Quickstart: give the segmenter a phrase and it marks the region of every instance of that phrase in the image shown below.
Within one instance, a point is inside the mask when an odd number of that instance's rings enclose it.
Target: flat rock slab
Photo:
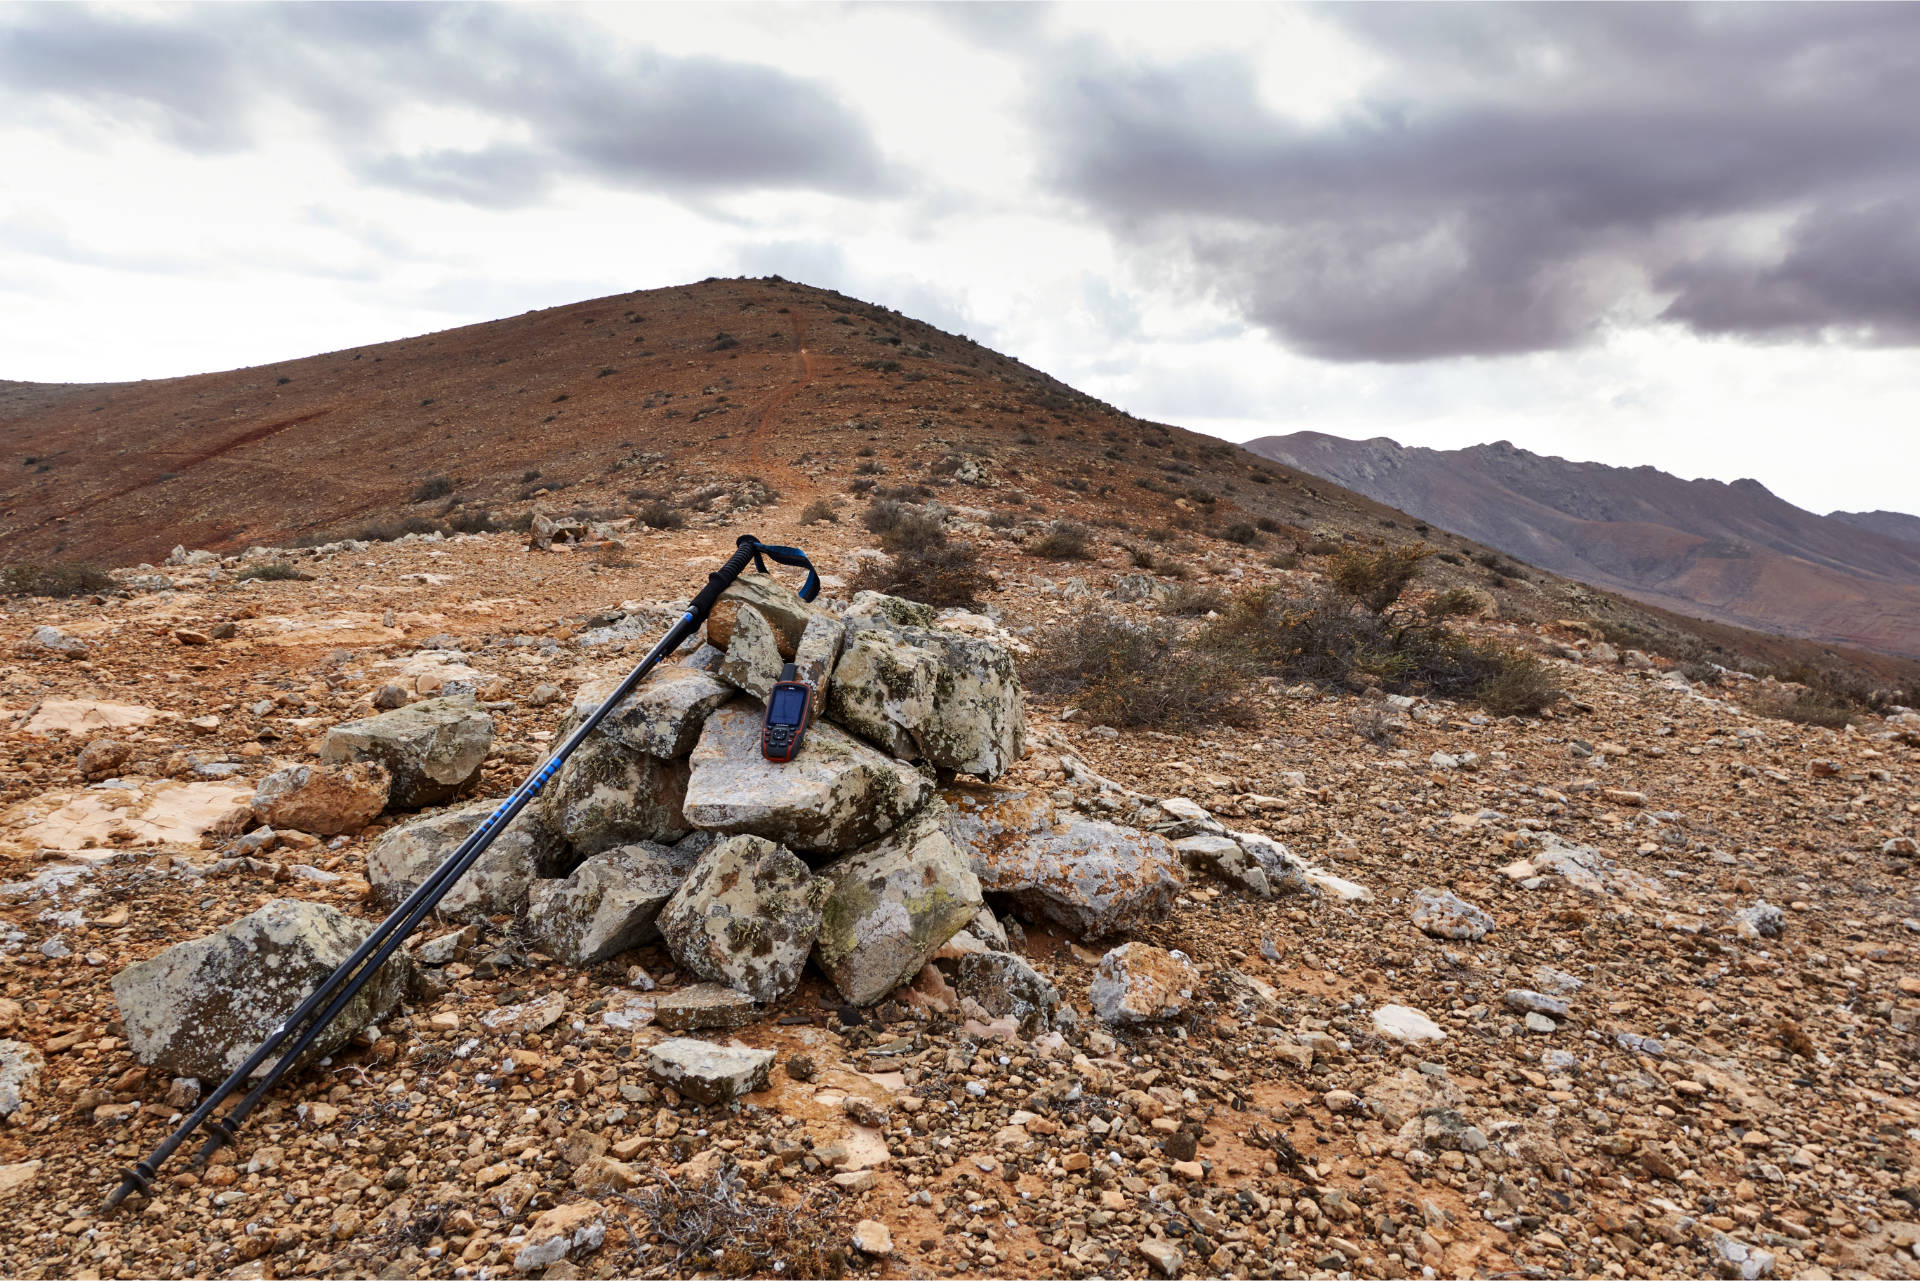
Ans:
[[[653,1003],[654,1019],[663,1027],[679,1030],[728,1030],[744,1026],[760,1018],[761,1007],[750,996],[719,984],[702,983],[658,996]]]
[[[365,761],[380,764],[391,776],[390,806],[411,809],[443,803],[472,787],[478,779],[493,738],[493,721],[470,696],[432,699],[332,728],[321,743],[321,760],[329,762]]]
[[[1003,896],[1082,938],[1095,938],[1128,930],[1163,917],[1183,883],[1179,855],[1167,841],[1154,834],[1059,812],[1036,794],[1000,789],[952,788],[944,794],[949,806],[948,830],[958,848],[966,854],[985,894]]]
[[[927,778],[821,720],[808,729],[799,754],[785,765],[769,762],[761,755],[760,736],[764,712],[757,704],[735,703],[719,709],[709,719],[691,758],[691,775],[685,793],[685,816],[695,826],[724,833],[757,835],[798,850],[822,852],[856,848],[879,838],[916,810],[932,791]]]
[[[252,824],[253,786],[222,781],[188,782],[161,780],[123,788],[44,793],[0,814],[0,824],[9,829],[0,844],[17,846],[28,856],[42,849],[69,852],[176,844],[195,849],[206,834],[237,834]]]
[[[1378,1033],[1393,1039],[1408,1042],[1436,1041],[1446,1039],[1448,1033],[1420,1011],[1403,1005],[1390,1004],[1376,1008],[1372,1015],[1373,1026]]]
[[[648,1078],[700,1103],[709,1105],[725,1103],[767,1087],[776,1052],[721,1045],[689,1038],[672,1038],[648,1048]]]
[[[280,898],[214,933],[184,942],[118,972],[111,984],[130,1048],[139,1063],[178,1075],[219,1080],[238,1067],[323,979],[346,960],[375,927],[326,905]],[[405,989],[413,962],[398,952],[380,969],[314,1043],[309,1057],[325,1056],[396,1005]]]

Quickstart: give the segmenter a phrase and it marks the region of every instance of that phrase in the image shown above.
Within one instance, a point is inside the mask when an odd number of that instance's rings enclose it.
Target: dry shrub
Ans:
[[[298,581],[309,577],[304,575],[290,563],[277,561],[250,566],[244,569],[237,575],[237,581]]]
[[[414,502],[429,501],[445,497],[452,493],[455,486],[453,479],[440,474],[423,480],[415,487],[412,496]]]
[[[994,579],[980,563],[977,549],[969,543],[947,541],[944,536],[936,543],[897,550],[890,563],[868,562],[854,575],[849,585],[851,591],[874,590],[939,607],[978,608],[980,596],[995,589]]]
[[[1088,560],[1092,553],[1090,534],[1083,526],[1062,521],[1026,548],[1028,553],[1039,557],[1056,560]]]
[[[878,498],[870,503],[863,516],[863,522],[868,530],[878,535],[883,548],[896,554],[927,551],[944,543],[947,537],[942,513],[937,510],[912,506],[892,498]]]
[[[635,513],[636,517],[642,524],[652,528],[666,530],[681,528],[685,523],[685,516],[681,508],[664,500],[657,500],[642,505]]]
[[[107,592],[115,589],[117,584],[106,572],[92,565],[73,563],[58,563],[46,565],[21,564],[0,569],[0,595],[64,598]]]
[[[1242,545],[1250,545],[1258,541],[1259,532],[1253,524],[1242,522],[1227,526],[1220,535],[1225,541]]]
[[[1480,609],[1480,600],[1472,589],[1461,587],[1453,587],[1427,600],[1422,606],[1423,613],[1430,619],[1436,619],[1472,615]]]
[[[1536,714],[1566,697],[1554,675],[1540,659],[1532,655],[1506,652],[1498,670],[1480,684],[1473,697],[1487,710],[1497,715],[1527,716]]]
[[[1225,611],[1231,603],[1226,593],[1217,587],[1209,585],[1184,585],[1177,588],[1160,603],[1160,612],[1171,616],[1190,617],[1204,616],[1209,613]]]
[[[1422,562],[1432,551],[1423,545],[1381,547],[1370,551],[1357,548],[1340,553],[1329,566],[1328,577],[1337,591],[1358,601],[1374,614],[1381,614],[1397,602],[1404,590],[1420,572]]]
[[[1201,633],[1200,645],[1231,656],[1247,667],[1292,681],[1307,681],[1329,687],[1361,688],[1375,684],[1386,691],[1475,700],[1495,699],[1488,709],[1509,715],[1536,711],[1561,696],[1550,672],[1534,658],[1513,654],[1493,644],[1478,643],[1404,610],[1387,615],[1356,607],[1349,598],[1331,593],[1288,599],[1269,587],[1243,595]]]
[[[1837,729],[1844,727],[1858,718],[1857,711],[1834,698],[1810,689],[1777,689],[1763,692],[1750,702],[1752,709],[1759,714],[1773,719]]]
[[[811,503],[801,512],[800,523],[808,525],[824,521],[838,523],[838,513],[830,501],[822,499]]]
[[[1072,696],[1077,706],[1098,722],[1123,727],[1148,726],[1177,730],[1219,724],[1246,725],[1254,722],[1248,675],[1226,654],[1194,647],[1172,623],[1136,624],[1089,607],[1039,637],[1033,655],[1021,663],[1023,681],[1037,692]]]
[[[622,1271],[633,1276],[669,1276],[699,1273],[724,1277],[772,1277],[808,1279],[847,1275],[850,1259],[838,1243],[846,1233],[823,1230],[832,1208],[817,1195],[787,1206],[746,1190],[740,1180],[721,1175],[707,1181],[682,1183],[663,1175],[658,1184],[619,1198],[634,1211],[637,1223],[616,1212],[634,1247]],[[661,1248],[641,1252],[641,1243]]]

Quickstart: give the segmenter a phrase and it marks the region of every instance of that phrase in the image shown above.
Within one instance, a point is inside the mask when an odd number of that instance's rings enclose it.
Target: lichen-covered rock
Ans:
[[[35,1096],[44,1062],[40,1052],[26,1042],[0,1039],[0,1118],[9,1117]]]
[[[771,576],[750,572],[739,575],[715,603],[705,624],[708,642],[723,651],[730,648],[740,607],[752,607],[769,626],[782,661],[793,661],[806,626],[820,612],[813,605],[800,599],[796,592]]]
[[[1056,923],[1080,938],[1094,938],[1127,930],[1164,917],[1183,882],[1178,855],[1167,841],[1157,835],[1059,812],[1043,798],[1027,792],[984,788],[954,788],[945,793],[949,808],[948,829],[957,846],[967,855],[986,895],[1007,897],[1030,913]]]
[[[1432,937],[1466,941],[1481,939],[1496,926],[1494,918],[1483,910],[1467,902],[1451,892],[1427,888],[1417,891],[1411,919],[1418,929]]]
[[[794,661],[799,679],[809,682],[814,689],[817,709],[824,708],[831,686],[831,676],[840,656],[846,628],[839,620],[823,613],[816,613],[809,621],[797,647]]]
[[[211,934],[183,942],[117,973],[111,985],[129,1046],[139,1063],[176,1075],[218,1080],[237,1068],[321,981],[347,960],[375,927],[323,904],[281,898]],[[309,1054],[324,1057],[394,1007],[405,991],[413,962],[398,952],[365,984],[339,1016],[318,1038]]]
[[[270,773],[260,781],[251,802],[253,814],[268,826],[326,836],[357,833],[386,809],[391,781],[385,769],[373,763],[295,764]]]
[[[659,759],[670,760],[685,756],[691,750],[709,714],[735,694],[732,687],[707,672],[685,665],[661,666],[601,721],[595,735]],[[560,742],[614,692],[622,678],[614,677],[584,684],[575,695],[570,714],[554,742]]]
[[[1261,833],[1248,831],[1230,831],[1225,832],[1263,872],[1270,894],[1274,896],[1293,895],[1316,895],[1317,891],[1306,875],[1307,865],[1284,845]]]
[[[1089,987],[1089,998],[1097,1015],[1108,1024],[1118,1025],[1161,1020],[1177,1016],[1191,1001],[1200,984],[1200,975],[1185,954],[1131,941],[1104,954]]]
[[[586,857],[619,846],[644,841],[672,843],[692,830],[683,812],[688,773],[685,761],[666,761],[596,734],[581,744],[546,789],[540,808],[547,827],[560,835],[576,856]]]
[[[1054,1029],[1058,1021],[1062,1002],[1054,986],[1022,958],[1005,950],[970,953],[959,959],[955,989],[961,998],[974,1000],[990,1018],[1013,1017],[1024,1036],[1032,1037]]]
[[[647,1068],[650,1079],[702,1104],[727,1103],[741,1096],[768,1087],[775,1051],[718,1045],[690,1038],[673,1038],[648,1048]]]
[[[1203,870],[1237,888],[1261,898],[1271,897],[1273,892],[1264,868],[1234,839],[1222,835],[1200,834],[1175,840],[1173,844],[1188,867]]]
[[[470,789],[477,782],[492,742],[494,723],[470,695],[426,700],[374,716],[333,727],[323,739],[320,755],[325,762],[369,761],[381,765],[391,777],[388,805],[409,809],[441,804]]]
[[[532,888],[528,905],[528,926],[544,950],[566,965],[586,966],[658,938],[657,919],[661,909],[685,880],[694,860],[676,855],[674,848],[641,842],[608,850],[586,859],[564,880],[541,881]]]
[[[545,827],[537,807],[529,806],[514,818],[466,873],[450,888],[436,910],[447,918],[476,921],[499,914],[517,914],[526,904],[529,887],[536,878],[557,873],[561,856],[560,841]],[[379,902],[390,907],[404,899],[437,868],[499,807],[496,801],[480,801],[421,817],[383,832],[367,855],[367,877]]]
[[[656,924],[670,951],[684,968],[701,978],[729,986],[762,1002],[774,1001],[795,988],[820,927],[822,910],[833,883],[817,877],[790,851],[758,836],[734,836],[705,853],[661,911]]]
[[[932,715],[940,668],[940,656],[930,649],[914,645],[893,633],[873,628],[857,629],[845,639],[824,706],[832,720],[899,758],[911,759],[921,754],[915,729],[926,724]]]
[[[718,675],[723,681],[763,702],[780,677],[783,661],[773,630],[756,609],[742,604],[737,610],[725,656],[718,670]]]
[[[725,706],[711,716],[691,757],[691,776],[684,795],[685,817],[697,827],[730,834],[749,833],[807,851],[837,851],[864,845],[884,835],[919,807],[932,788],[922,775],[858,741],[829,723],[817,722],[808,731],[797,757],[784,764],[769,763],[760,752],[762,709],[743,703]]]
[[[923,758],[940,767],[993,780],[1019,760],[1024,750],[1025,726],[1020,684],[1011,654],[997,643],[934,627],[892,623],[888,609],[876,601],[868,617],[849,617],[841,659],[835,670],[828,711],[833,718],[898,756]]]
[[[870,1005],[915,977],[937,949],[973,918],[983,905],[979,882],[944,830],[937,803],[880,840],[829,865],[820,875],[832,882],[814,952],[816,963],[850,1005]]]
[[[863,590],[855,594],[842,618],[850,625],[857,621],[877,622],[897,627],[932,628],[935,624],[938,612],[931,606],[877,591]]]

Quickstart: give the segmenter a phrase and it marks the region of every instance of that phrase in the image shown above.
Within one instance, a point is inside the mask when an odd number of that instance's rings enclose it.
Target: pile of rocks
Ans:
[[[513,915],[540,949],[566,964],[585,967],[657,941],[703,986],[678,994],[660,1021],[683,1027],[736,1027],[797,987],[809,959],[849,1006],[872,1005],[919,976],[937,952],[963,956],[959,982],[973,1014],[1033,1031],[1052,1027],[1058,999],[1046,982],[1006,950],[1006,934],[986,899],[1085,940],[1123,933],[1166,915],[1190,865],[1263,897],[1306,886],[1298,863],[1266,837],[1228,831],[1188,801],[1144,802],[1127,826],[1060,810],[1039,796],[992,785],[1026,750],[1018,673],[1002,644],[940,626],[929,607],[868,591],[838,609],[806,602],[763,576],[747,575],[720,599],[699,642],[658,670],[608,716],[439,905],[442,916],[479,925]],[[329,908],[283,899],[218,932],[126,969],[114,983],[132,1043],[144,1060],[187,1075],[216,1075],[233,1063],[372,928]],[[477,779],[492,727],[471,697],[427,701],[333,729],[316,763],[291,766],[262,781],[255,813],[310,830],[354,830],[388,806],[415,808],[454,799]],[[484,800],[425,815],[384,832],[366,857],[375,900],[391,907],[419,885],[492,811]],[[793,762],[769,763],[759,749],[762,702],[788,662],[816,686],[821,713]],[[1161,1017],[1178,1003],[1125,1001],[1125,975],[1163,971],[1140,960],[1115,970],[1114,1018]],[[613,691],[613,679],[582,687],[553,741],[560,742]],[[399,998],[402,966],[340,1030],[378,1018]]]

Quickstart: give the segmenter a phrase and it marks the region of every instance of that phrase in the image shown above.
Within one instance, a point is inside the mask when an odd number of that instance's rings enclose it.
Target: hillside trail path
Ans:
[[[750,462],[756,474],[780,492],[783,498],[810,494],[818,488],[817,483],[802,471],[772,457],[769,449],[768,428],[774,416],[786,407],[803,388],[810,385],[815,375],[813,358],[806,348],[799,315],[790,316],[795,341],[795,377],[775,393],[756,410],[748,452]]]

